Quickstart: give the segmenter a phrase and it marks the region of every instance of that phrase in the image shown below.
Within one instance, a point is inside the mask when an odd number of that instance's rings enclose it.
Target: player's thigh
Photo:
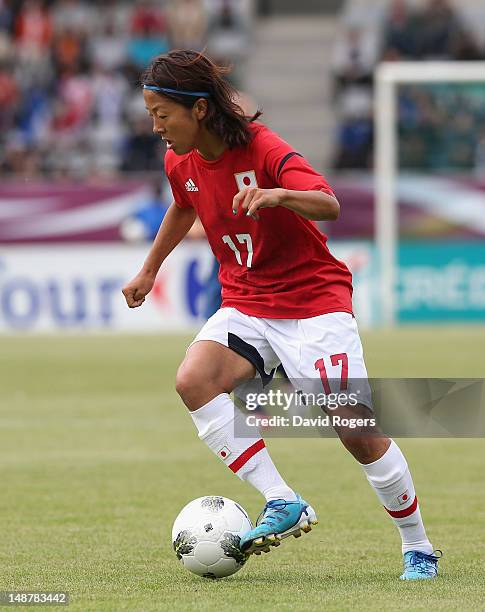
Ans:
[[[259,320],[243,314],[232,308],[222,308],[208,320],[191,344],[177,375],[177,387],[179,391],[181,386],[186,387],[193,384],[189,381],[197,381],[197,386],[217,385],[225,392],[233,391],[239,384],[254,377],[256,372],[261,379],[266,380],[270,378],[272,369],[280,362],[265,337]]]
[[[199,391],[205,387],[217,387],[218,391],[230,393],[238,384],[254,377],[255,371],[253,364],[243,357],[217,341],[209,340],[199,340],[189,347],[177,375],[177,389],[182,395],[186,387],[195,388]]]

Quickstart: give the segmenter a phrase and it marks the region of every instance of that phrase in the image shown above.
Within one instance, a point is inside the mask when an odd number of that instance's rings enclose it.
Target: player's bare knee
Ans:
[[[178,371],[176,379],[176,390],[190,411],[194,411],[207,403],[221,393],[231,393],[238,384],[253,377],[255,373],[254,366],[244,358],[226,347],[215,342],[207,341],[200,341],[190,347],[185,358]]]
[[[185,404],[187,399],[188,400],[190,396],[199,390],[202,383],[199,377],[199,372],[189,364],[184,361],[180,366],[177,372],[175,386],[177,392]]]
[[[189,377],[185,370],[183,363],[178,369],[176,376],[175,387],[178,394],[183,400],[187,390],[189,386]]]
[[[189,360],[185,360],[180,366],[176,378],[176,390],[186,406],[192,411],[199,408],[224,390],[218,380],[213,368],[208,368]]]

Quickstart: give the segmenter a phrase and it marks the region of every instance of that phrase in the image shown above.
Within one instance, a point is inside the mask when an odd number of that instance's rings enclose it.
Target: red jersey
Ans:
[[[176,204],[182,208],[191,207],[195,209],[205,230],[211,248],[220,265],[219,277],[222,287],[222,307],[233,307],[245,314],[263,318],[300,319],[340,311],[352,313],[352,277],[346,265],[332,256],[326,244],[327,238],[313,222],[282,206],[260,209],[257,222],[240,209],[235,217],[232,212],[233,197],[243,188],[251,186],[267,189],[280,187],[291,190],[315,190],[334,195],[327,182],[291,146],[261,123],[251,123],[253,138],[248,145],[225,151],[216,161],[207,161],[195,150],[179,157],[169,149],[165,157],[165,170],[171,186]]]

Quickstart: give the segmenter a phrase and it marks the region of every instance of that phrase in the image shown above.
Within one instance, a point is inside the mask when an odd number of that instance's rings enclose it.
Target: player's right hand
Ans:
[[[141,272],[131,280],[122,290],[124,296],[128,307],[133,308],[141,306],[145,300],[146,297],[153,287],[155,278],[150,275]]]

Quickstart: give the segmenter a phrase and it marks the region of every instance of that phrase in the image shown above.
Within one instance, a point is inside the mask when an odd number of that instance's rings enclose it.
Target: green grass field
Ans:
[[[319,513],[320,523],[307,537],[289,541],[269,555],[253,557],[237,575],[215,583],[192,575],[182,568],[171,549],[171,525],[180,508],[191,499],[208,493],[236,498],[254,518],[263,506],[259,494],[224,467],[197,438],[194,427],[172,387],[176,369],[189,338],[175,337],[3,337],[0,346],[1,407],[0,412],[0,590],[68,590],[71,598],[69,609],[82,611],[223,610],[485,610],[484,543],[485,507],[484,440],[404,440],[400,442],[411,466],[431,542],[445,552],[439,579],[428,583],[400,583],[401,560],[399,537],[356,464],[335,439],[271,439],[268,444],[274,459],[286,479],[309,500]],[[397,332],[363,334],[368,366],[371,376],[448,376],[481,377],[485,375],[485,329],[408,328]]]

